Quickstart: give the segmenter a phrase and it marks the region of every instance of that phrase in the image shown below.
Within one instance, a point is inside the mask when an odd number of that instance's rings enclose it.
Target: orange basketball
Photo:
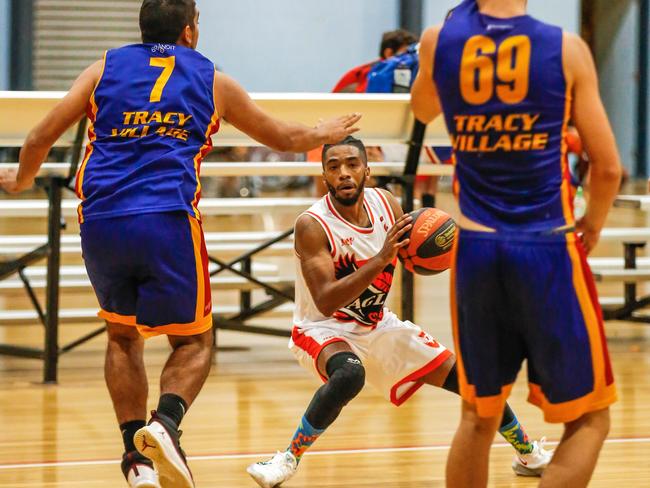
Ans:
[[[410,237],[409,245],[400,249],[398,255],[405,268],[414,273],[425,275],[433,275],[449,269],[451,262],[451,253],[456,231],[456,225],[454,221],[447,213],[435,208],[422,208],[410,213],[413,219],[411,230],[405,234],[405,238]]]

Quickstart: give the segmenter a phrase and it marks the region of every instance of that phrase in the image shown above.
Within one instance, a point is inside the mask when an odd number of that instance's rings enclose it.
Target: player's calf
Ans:
[[[529,437],[511,407],[506,402],[498,431],[499,433],[508,443],[512,445],[516,452],[511,465],[513,470],[517,475],[524,476],[541,476],[543,472],[551,461],[553,455],[553,451],[545,450],[544,445],[546,440],[543,436],[539,441],[531,441]],[[453,365],[441,387],[446,390],[454,393],[459,394],[458,378],[456,364]]]
[[[590,480],[596,465],[600,451],[609,431],[610,425],[609,408],[587,413],[576,420],[565,424],[565,431],[560,443],[557,447],[551,463],[545,471],[539,486],[543,488],[559,486],[586,487]]]
[[[359,358],[353,352],[338,352],[327,361],[326,368],[328,379],[327,383],[317,390],[305,414],[308,421],[317,429],[325,429],[337,418],[343,407],[359,394],[365,383],[365,370]]]

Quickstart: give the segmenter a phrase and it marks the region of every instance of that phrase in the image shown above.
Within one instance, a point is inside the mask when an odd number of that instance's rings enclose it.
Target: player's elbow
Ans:
[[[50,146],[49,139],[46,134],[41,134],[34,130],[32,130],[27,136],[23,144],[23,150],[29,151],[38,150]]]
[[[416,119],[422,123],[427,124],[433,120],[437,114],[434,107],[424,107],[421,103],[417,103],[412,100],[411,104],[413,113]]]
[[[314,296],[314,301],[319,312],[324,316],[329,317],[333,315],[337,311],[338,307],[337,305],[327,293],[322,293]]]
[[[619,165],[617,165],[612,168],[608,170],[607,169],[606,177],[607,179],[618,186],[622,183],[621,182],[623,174],[622,167]]]
[[[604,165],[594,165],[592,172],[592,178],[596,178],[601,180],[601,181],[617,185],[619,185],[623,174],[621,166],[619,162],[614,162]]]
[[[326,317],[331,317],[337,310],[338,309],[334,306],[329,304],[326,304],[321,301],[322,302],[318,303],[317,308],[322,315]]]

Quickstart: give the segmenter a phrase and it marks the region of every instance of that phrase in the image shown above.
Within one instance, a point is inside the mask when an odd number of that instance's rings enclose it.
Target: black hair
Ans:
[[[144,0],[141,7],[139,17],[139,22],[141,33],[143,43],[152,43],[175,44],[181,35],[186,26],[194,27],[194,20],[196,12],[195,0]]]
[[[364,162],[367,163],[367,155],[365,146],[362,141],[352,136],[348,136],[344,139],[336,143],[332,144],[325,144],[323,147],[321,157],[322,164],[325,164],[326,155],[329,149],[336,146],[350,145],[358,148]]]
[[[397,30],[385,32],[382,37],[380,48],[379,56],[383,58],[385,50],[390,48],[395,54],[400,48],[413,44],[419,40],[416,35],[404,29],[397,29]]]

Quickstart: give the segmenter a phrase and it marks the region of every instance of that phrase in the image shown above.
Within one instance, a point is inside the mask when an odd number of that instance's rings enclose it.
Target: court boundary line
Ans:
[[[306,456],[333,456],[351,454],[394,453],[413,452],[425,452],[449,450],[452,444],[439,444],[437,445],[394,447],[361,448],[316,450],[305,453]],[[48,462],[0,464],[0,471],[14,469],[53,468],[108,465],[119,464],[119,459],[101,459],[97,460],[55,461]],[[234,460],[254,458],[264,459],[272,456],[276,453],[260,453],[241,453],[206,455],[189,456],[188,461],[198,462],[203,461],[211,461]],[[626,437],[606,439],[604,444],[621,444],[650,443],[650,437]],[[500,442],[492,445],[492,448],[501,448],[512,447],[508,443]],[[548,441],[547,445],[556,445],[559,441]]]

